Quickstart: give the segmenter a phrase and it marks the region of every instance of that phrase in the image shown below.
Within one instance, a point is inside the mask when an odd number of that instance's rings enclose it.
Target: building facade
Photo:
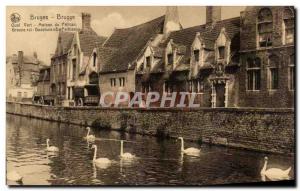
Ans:
[[[18,51],[18,53],[11,56],[7,57],[6,64],[6,94],[7,100],[14,101],[31,102],[34,95],[37,89],[37,83],[39,76],[39,70],[43,63],[38,58],[36,53],[33,53],[33,55],[24,55],[24,51]]]
[[[40,104],[53,105],[54,103],[54,97],[51,93],[51,89],[50,76],[51,67],[49,66],[45,66],[40,69],[40,71],[39,78],[37,82],[37,90],[35,96],[35,101]]]
[[[186,102],[192,99],[202,107],[244,107],[289,108],[294,107],[295,80],[294,31],[295,13],[293,7],[247,7],[238,17],[222,20],[222,12],[221,7],[214,7],[208,6],[206,10],[206,22],[200,25],[183,29],[179,21],[177,7],[167,7],[165,15],[129,28],[115,29],[111,36],[105,40],[97,35],[90,27],[90,15],[86,13],[82,14],[82,30],[73,35],[65,52],[67,80],[65,99],[69,105],[99,105],[99,96],[109,92],[113,94],[106,96],[105,102],[110,103],[114,100],[117,92],[126,92],[132,97],[135,92],[141,92],[144,100],[150,92],[157,92],[170,96],[175,92],[185,92]],[[155,107],[160,106],[161,99],[151,105]],[[181,103],[178,95],[175,99],[175,104]]]

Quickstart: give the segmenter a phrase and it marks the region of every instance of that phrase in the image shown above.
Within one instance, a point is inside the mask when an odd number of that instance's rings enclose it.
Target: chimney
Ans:
[[[181,28],[180,22],[179,21],[178,8],[175,6],[168,6],[166,9],[166,11],[164,25],[163,33],[166,34],[171,33],[169,32],[180,30]]]
[[[216,23],[216,22],[221,20],[221,7],[219,6],[206,6],[206,24],[212,24]]]
[[[33,55],[34,58],[37,59],[37,52],[34,52]]]
[[[91,26],[91,14],[89,13],[82,13],[82,30],[90,30]]]
[[[23,51],[18,51],[18,65],[21,66],[22,66],[23,62]]]

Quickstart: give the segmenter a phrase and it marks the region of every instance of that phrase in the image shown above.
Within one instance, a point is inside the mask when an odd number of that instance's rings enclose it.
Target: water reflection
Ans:
[[[265,154],[229,148],[204,145],[201,146],[201,153],[199,157],[194,157],[183,155],[180,149],[180,143],[173,140],[166,140],[162,141],[152,137],[126,134],[113,131],[96,131],[91,128],[91,134],[96,135],[95,143],[99,149],[97,152],[97,157],[108,158],[113,161],[109,167],[104,169],[98,167],[92,162],[94,151],[91,147],[93,145],[82,138],[87,134],[85,127],[64,124],[22,117],[7,115],[7,171],[14,170],[18,171],[23,177],[23,185],[46,185],[50,184],[61,185],[173,185],[198,185],[219,184],[263,181],[260,172],[263,166]],[[269,159],[268,168],[277,168],[286,169],[290,166],[293,166],[290,173],[292,180],[294,177],[294,158],[285,156],[268,154]],[[123,139],[129,141],[124,143],[124,151],[136,155],[138,159],[130,161],[120,158],[120,142],[112,139],[120,140]],[[59,153],[48,153],[46,150],[46,138],[50,139],[52,144],[59,148]],[[195,143],[185,142],[186,147],[200,147]]]

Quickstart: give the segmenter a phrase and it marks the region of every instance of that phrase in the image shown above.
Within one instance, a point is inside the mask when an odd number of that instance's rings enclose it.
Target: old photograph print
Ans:
[[[217,186],[236,185],[270,186],[274,185],[295,186],[295,95],[296,91],[295,30],[296,11],[294,6],[136,6],[6,6],[6,170],[6,184],[10,186],[59,186],[63,185],[86,186]]]

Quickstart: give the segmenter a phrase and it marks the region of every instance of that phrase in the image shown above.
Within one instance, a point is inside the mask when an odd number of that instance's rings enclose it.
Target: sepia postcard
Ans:
[[[10,186],[196,186],[292,186],[296,186],[295,147],[295,99],[296,89],[295,32],[296,10],[294,6],[173,6],[6,6],[6,170],[6,184]]]

